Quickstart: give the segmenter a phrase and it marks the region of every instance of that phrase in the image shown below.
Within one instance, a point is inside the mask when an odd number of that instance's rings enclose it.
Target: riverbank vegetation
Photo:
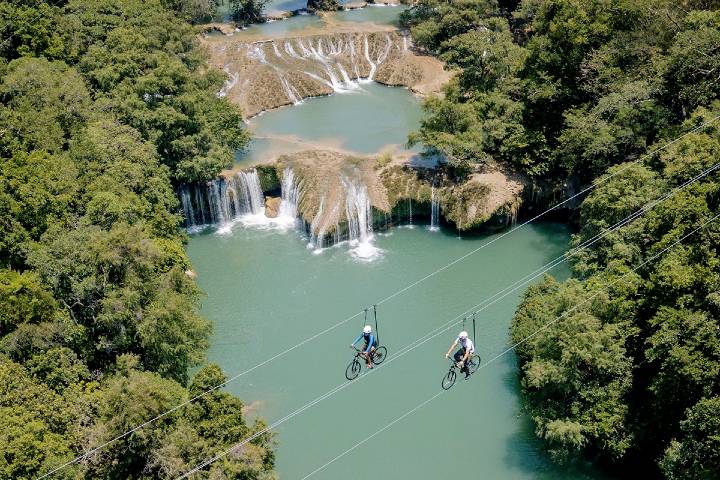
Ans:
[[[720,131],[717,124],[698,130],[640,164],[625,164],[720,115],[718,69],[720,65],[720,15],[717,2],[645,0],[525,0],[521,1],[467,0],[452,2],[421,0],[401,16],[418,47],[445,60],[460,73],[446,89],[445,97],[428,99],[421,127],[410,139],[444,155],[462,172],[481,164],[507,164],[535,179],[572,187],[615,174],[583,201],[575,244],[579,244],[715,163],[720,151]],[[633,269],[719,211],[717,175],[711,174],[633,223],[613,233],[574,259],[573,279],[561,283],[549,277],[528,291],[513,321],[512,336],[516,342],[563,313],[568,316],[544,329],[518,348],[525,404],[552,457],[561,463],[591,457],[618,471],[641,471],[673,479],[720,478],[720,422],[717,415],[720,398],[720,312],[718,304],[720,230],[715,223],[633,274]],[[574,306],[597,293],[597,297],[579,309]]]
[[[201,294],[190,276],[174,185],[216,177],[248,139],[238,110],[215,95],[224,81],[223,75],[205,67],[202,55],[195,47],[193,29],[162,4],[152,0],[80,0],[61,3],[0,1],[0,26],[4,40],[0,48],[0,298],[0,478],[35,478],[225,380],[218,366],[206,365],[189,378],[189,368],[201,366],[212,326],[196,312]],[[216,391],[59,471],[54,478],[173,478],[263,427],[262,422],[245,423],[240,400],[222,391]],[[271,436],[265,435],[210,467],[210,475],[238,478],[271,478],[274,459]]]

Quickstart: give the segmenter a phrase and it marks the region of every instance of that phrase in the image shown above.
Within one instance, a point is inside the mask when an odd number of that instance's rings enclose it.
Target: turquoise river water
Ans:
[[[363,317],[342,320],[489,242],[494,236],[460,238],[449,230],[431,231],[424,225],[406,226],[375,234],[372,241],[380,253],[370,261],[358,261],[343,244],[315,253],[296,229],[261,222],[249,227],[240,222],[220,233],[211,229],[192,235],[187,249],[206,295],[201,311],[215,326],[208,357],[232,377],[288,350],[292,350],[230,383],[226,388],[246,401],[249,417],[260,416],[270,424],[342,384],[343,388],[276,427],[278,473],[282,479],[303,479],[344,452],[353,449],[311,476],[317,479],[436,479],[449,477],[498,480],[603,479],[591,466],[571,470],[552,465],[534,435],[531,421],[521,410],[516,360],[510,351],[446,392],[440,383],[449,366],[444,354],[461,327],[459,323],[402,356],[400,350],[565,252],[569,238],[568,230],[560,224],[534,224],[521,228],[378,306],[379,333],[390,354],[383,365],[348,383],[344,372],[353,355],[348,346],[364,326]],[[256,138],[250,150],[239,157],[242,164],[260,162],[277,153],[321,144],[368,154],[403,142],[420,121],[419,101],[406,90],[364,83],[362,91],[306,100],[302,105],[270,111],[248,122]],[[489,307],[477,316],[476,341],[483,362],[506,350],[511,319],[524,287]],[[279,23],[289,28],[296,22],[315,21],[314,17],[298,17],[261,26],[270,29]],[[563,264],[550,273],[564,279],[569,273]],[[374,7],[358,14],[392,11],[393,7]],[[326,333],[293,349],[297,344],[325,329]]]
[[[220,364],[230,376],[248,369],[392,293],[487,242],[490,237],[458,239],[451,231],[429,232],[425,227],[397,228],[374,239],[383,254],[373,262],[357,262],[341,244],[314,256],[298,232],[237,228],[225,236],[210,232],[194,236],[188,247],[201,286],[208,294],[201,311],[215,324],[209,359]],[[443,356],[460,324],[395,360],[394,353],[561,254],[566,248],[569,232],[558,224],[539,224],[522,228],[380,306],[380,340],[390,350],[387,363],[353,381],[349,386],[276,428],[280,477],[298,480],[441,390],[441,380],[449,365]],[[492,479],[551,479],[600,478],[587,472],[567,471],[551,465],[534,436],[530,420],[522,414],[514,355],[507,354],[412,414],[313,476],[319,479],[355,479],[378,478],[367,471],[383,472],[379,478],[434,479],[450,475]],[[335,387],[348,382],[343,375],[352,353],[348,346],[361,329],[364,319],[356,318],[229,384],[228,388],[271,423]],[[477,323],[477,346],[483,359],[488,359],[507,348],[509,323],[521,295],[518,291],[480,313]],[[556,276],[565,277],[568,270],[559,267]]]

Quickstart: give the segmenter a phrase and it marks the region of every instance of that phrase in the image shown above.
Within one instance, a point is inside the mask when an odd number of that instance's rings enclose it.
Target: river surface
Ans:
[[[229,236],[209,232],[193,237],[187,249],[198,274],[199,286],[208,293],[201,311],[215,325],[209,357],[231,375],[252,367],[473,250],[492,237],[458,239],[452,231],[430,232],[423,226],[395,229],[375,237],[383,256],[373,262],[358,262],[340,245],[313,256],[298,232],[235,228]],[[443,355],[460,328],[459,324],[403,356],[392,360],[397,351],[563,253],[567,246],[568,232],[561,224],[543,224],[524,227],[378,307],[381,342],[390,350],[387,363],[353,381],[348,387],[276,428],[278,447],[277,467],[282,479],[299,479],[440,391],[441,381],[449,366]],[[495,479],[550,479],[599,478],[552,467],[534,437],[530,420],[521,413],[515,357],[509,353],[475,374],[469,381],[459,380],[452,389],[312,477],[320,479],[368,479],[368,469],[382,473],[378,478],[435,479],[450,476]],[[348,346],[362,328],[364,320],[358,317],[236,380],[227,387],[271,423],[346,381],[343,373],[352,356]],[[508,328],[521,292],[516,292],[479,314],[477,325],[477,346],[485,361],[507,348]],[[562,279],[569,274],[564,266],[553,272]]]
[[[355,23],[373,23],[379,25],[396,25],[399,13],[408,7],[400,5],[370,5],[361,9],[325,13],[323,17],[307,14],[297,15],[284,20],[272,21],[260,24],[253,24],[236,33],[236,35],[250,34],[277,35],[298,31],[311,27],[317,27],[332,23],[350,22]],[[304,8],[308,2],[304,0],[273,0],[266,5],[265,13],[270,15],[288,11],[292,11]],[[220,22],[229,22],[231,18],[228,5],[222,5],[218,8],[218,12],[213,20]]]
[[[249,148],[238,156],[238,162],[245,165],[265,162],[279,154],[324,147],[340,149],[365,154],[371,154],[387,149],[404,151],[408,133],[418,128],[421,116],[420,100],[405,88],[389,87],[371,82],[360,84],[358,89],[328,96],[305,99],[302,104],[268,111],[249,120],[248,125],[253,137]]]
[[[208,356],[230,376],[259,366],[226,386],[246,402],[249,417],[259,416],[272,423],[336,387],[345,387],[274,429],[277,441],[277,469],[282,479],[302,479],[360,442],[359,446],[311,476],[317,479],[436,479],[449,477],[498,480],[603,478],[588,466],[573,471],[552,465],[534,435],[532,422],[521,410],[516,360],[511,352],[488,364],[484,362],[507,349],[509,324],[524,287],[480,312],[476,326],[476,344],[485,366],[467,381],[461,378],[451,390],[443,391],[440,383],[450,364],[443,356],[463,324],[458,323],[418,347],[400,355],[399,351],[565,252],[570,233],[560,224],[533,224],[516,231],[378,306],[380,340],[390,351],[386,363],[348,383],[344,372],[353,355],[348,346],[365,324],[363,317],[347,318],[485,244],[497,236],[459,238],[452,230],[429,231],[426,225],[407,226],[376,234],[372,241],[379,253],[372,261],[359,261],[343,243],[316,253],[307,247],[307,239],[291,227],[260,222],[251,227],[240,221],[220,233],[211,229],[192,235],[187,248],[201,287],[207,294],[200,311],[213,323],[214,331]],[[370,84],[359,91],[306,100],[302,105],[277,109],[250,120],[249,127],[258,138],[238,160],[242,163],[261,162],[282,151],[298,151],[298,145],[325,145],[369,154],[392,145],[402,145],[420,119],[419,101],[406,90]],[[266,33],[320,21],[305,16],[255,27]],[[393,7],[373,7],[357,12],[343,12],[348,17],[394,11]],[[563,265],[550,272],[560,278],[568,277],[567,267]],[[328,328],[327,332],[297,347],[299,343]],[[417,406],[434,397],[432,401],[414,411]],[[284,351],[284,355],[257,366]]]

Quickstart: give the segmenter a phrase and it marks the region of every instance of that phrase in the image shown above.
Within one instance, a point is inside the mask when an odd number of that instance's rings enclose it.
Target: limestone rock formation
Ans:
[[[320,245],[327,244],[326,238],[345,239],[349,233],[348,223],[357,222],[357,217],[361,217],[362,223],[371,228],[376,215],[381,215],[390,210],[385,190],[375,173],[374,167],[375,159],[368,157],[358,157],[340,152],[325,150],[313,150],[279,157],[277,165],[278,170],[291,169],[300,186],[301,193],[298,208],[298,214],[305,224],[312,241]]]
[[[527,178],[501,170],[494,170],[474,174],[465,182],[445,188],[441,190],[441,208],[446,219],[455,224],[460,231],[472,231],[481,228],[503,228],[515,222],[523,199],[523,193],[528,184]]]
[[[266,217],[271,218],[277,218],[279,214],[281,202],[281,198],[277,197],[265,197],[265,213]]]
[[[372,80],[389,85],[404,86],[422,94],[438,91],[452,74],[444,70],[442,62],[432,57],[417,55],[411,48],[411,39],[398,30],[380,30],[376,31],[336,33],[264,40],[249,42],[233,36],[227,37],[207,37],[202,39],[209,53],[212,65],[225,71],[229,77],[219,94],[238,104],[246,118],[266,110],[299,102],[308,97],[324,95],[359,87],[359,81]]]

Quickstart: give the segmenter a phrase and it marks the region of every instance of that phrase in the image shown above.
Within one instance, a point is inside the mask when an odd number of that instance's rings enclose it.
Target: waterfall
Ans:
[[[431,190],[431,216],[430,231],[439,231],[439,202],[436,196],[434,185],[432,185]]]
[[[204,198],[201,193],[199,189],[195,189],[195,193],[196,205],[199,205],[201,214],[200,219],[200,225],[205,225],[207,224]],[[195,223],[190,226],[196,225]]]
[[[189,227],[195,225],[195,214],[193,206],[190,192],[187,186],[183,186],[180,191],[181,201],[183,209],[184,216],[186,220],[186,225]]]
[[[248,172],[239,172],[233,180],[241,182],[239,186],[244,189],[245,197],[245,202],[242,204],[240,212],[236,210],[235,215],[237,216],[250,213],[256,215],[264,214],[265,208],[265,201],[260,182],[256,169]]]
[[[300,95],[294,87],[290,83],[282,69],[271,63],[267,62],[264,50],[261,46],[255,45],[250,45],[248,48],[248,57],[258,60],[261,63],[271,66],[276,72],[279,78],[282,87],[289,101],[296,105],[302,103]],[[275,55],[281,60],[282,56],[275,42],[271,42]],[[287,50],[288,45],[286,42],[285,46]],[[235,83],[238,81],[235,78]]]
[[[317,46],[313,46],[312,41],[308,41],[309,45],[308,49],[315,58],[317,60],[328,75],[332,89],[336,92],[341,92],[349,88],[354,88],[358,85],[351,81],[347,73],[341,64],[324,55],[322,39],[318,39]],[[335,69],[335,65],[343,78],[342,83],[336,74]],[[333,46],[331,42],[331,55]]]
[[[303,59],[303,57],[296,53],[291,43],[287,42],[285,42],[284,47],[285,51],[287,52],[289,56],[298,59]]]
[[[392,41],[390,37],[390,35],[386,35],[387,44],[383,52],[378,56],[376,64],[379,65],[383,63],[387,58],[392,46]]]
[[[285,76],[284,76],[280,70],[277,70],[277,72],[284,90],[289,100],[295,105],[303,103],[299,93],[297,91],[289,82]]]
[[[203,184],[185,185],[180,188],[180,197],[185,218],[186,227],[191,228],[212,225],[220,226],[220,231],[228,231],[234,221],[244,216],[251,215],[264,218],[265,202],[257,170],[244,172],[239,172],[234,176],[226,178],[220,178]]]
[[[370,57],[369,50],[368,40],[366,34],[364,37],[364,51],[365,57],[367,61],[370,65],[370,72],[368,76],[365,80],[368,81],[372,81],[376,70],[376,65],[372,61]]]
[[[284,170],[281,186],[281,203],[279,212],[279,216],[287,220],[292,220],[294,222],[298,214],[298,209],[301,193],[301,184],[296,181],[294,171],[289,167]]]
[[[340,71],[344,81],[345,85],[350,88],[356,88],[359,86],[355,82],[351,80],[347,72],[344,68],[341,63],[337,62],[337,66]]]
[[[372,244],[373,238],[373,222],[372,209],[367,187],[363,184],[350,181],[346,178],[342,178],[346,191],[346,216],[348,227],[348,235],[351,247],[351,254],[360,259],[367,260],[377,257],[379,250]]]
[[[310,57],[313,55],[311,51],[305,46],[301,39],[297,39],[297,44],[300,48],[302,53],[302,57]]]
[[[211,213],[211,217],[214,223],[218,223],[222,225],[226,224],[230,218],[230,212],[227,194],[227,189],[225,181],[219,179],[208,182],[208,196]]]
[[[359,82],[360,76],[356,59],[355,43],[353,38],[349,38],[348,40],[350,55],[350,59],[355,77]]]
[[[412,202],[411,198],[408,198],[409,217],[409,223],[412,227],[413,222],[412,203]]]
[[[320,237],[315,233],[319,228],[319,223],[321,220],[323,213],[325,197],[324,195],[320,200],[320,203],[317,211],[310,225],[310,238],[309,247],[318,248],[322,248],[322,237]]]
[[[239,80],[239,74],[230,72],[229,65],[224,66],[224,71],[228,74],[229,78],[225,82],[221,90],[217,93],[217,97],[222,98],[226,96],[231,89],[235,87]]]
[[[315,246],[318,250],[324,247],[324,240],[328,230],[330,223],[331,219],[336,217],[338,214],[340,206],[339,203],[336,203],[324,222],[319,226],[318,231],[316,238],[316,242]],[[337,220],[335,226],[334,239],[335,239],[334,243],[339,243],[340,226]]]

